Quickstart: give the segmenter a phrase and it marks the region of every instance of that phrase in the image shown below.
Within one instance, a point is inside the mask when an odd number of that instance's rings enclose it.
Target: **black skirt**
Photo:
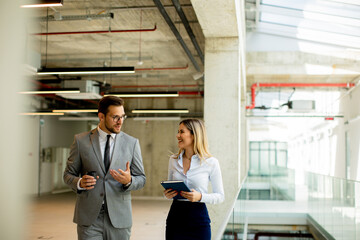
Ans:
[[[208,213],[205,203],[194,202],[184,201],[180,201],[174,200],[171,206],[166,222],[166,240],[210,240],[211,236],[210,219]]]

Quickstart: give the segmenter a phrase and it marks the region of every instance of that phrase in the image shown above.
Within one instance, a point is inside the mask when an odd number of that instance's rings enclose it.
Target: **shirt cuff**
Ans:
[[[77,183],[77,189],[80,190],[87,190],[85,188],[81,188],[80,186],[80,182],[82,178],[80,178]]]
[[[127,188],[131,185],[132,181],[131,179],[131,181],[123,186],[126,188]]]

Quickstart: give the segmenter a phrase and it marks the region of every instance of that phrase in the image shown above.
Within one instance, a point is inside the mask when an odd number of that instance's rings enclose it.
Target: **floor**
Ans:
[[[77,240],[76,225],[72,221],[75,202],[75,194],[71,192],[65,193],[44,196],[34,199],[30,204],[27,218],[28,224],[26,235],[27,236],[26,240],[43,240],[47,239],[56,240]],[[160,240],[164,239],[166,216],[172,202],[165,199],[135,199],[132,200],[133,212],[133,223],[131,240]]]

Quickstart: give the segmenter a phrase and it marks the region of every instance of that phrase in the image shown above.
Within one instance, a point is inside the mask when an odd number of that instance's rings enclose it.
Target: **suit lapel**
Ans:
[[[115,145],[114,148],[111,160],[110,168],[113,169],[112,167],[115,163],[117,161],[120,159],[121,146],[124,146],[123,142],[124,140],[123,136],[123,132],[119,132],[121,133],[117,134],[114,145]]]
[[[102,156],[101,155],[100,145],[99,140],[99,134],[97,130],[98,129],[93,129],[91,132],[90,136],[90,140],[94,151],[98,161],[104,173],[106,174]]]

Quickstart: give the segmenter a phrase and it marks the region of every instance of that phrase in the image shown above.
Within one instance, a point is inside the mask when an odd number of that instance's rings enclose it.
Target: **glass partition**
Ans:
[[[306,202],[307,206],[307,213],[304,217],[321,229],[324,234],[330,239],[345,240],[360,239],[360,182],[353,181],[307,172],[301,172],[277,166],[272,165],[269,169],[270,176],[248,176],[241,190],[234,208],[232,216],[228,223],[226,230],[222,239],[253,239],[247,236],[247,221],[246,204],[253,200],[257,201],[261,200],[262,205],[266,204],[267,199],[270,202],[278,201],[295,202],[299,201]],[[295,183],[295,178],[298,174],[302,175],[303,183]],[[301,195],[301,200],[297,196]]]

